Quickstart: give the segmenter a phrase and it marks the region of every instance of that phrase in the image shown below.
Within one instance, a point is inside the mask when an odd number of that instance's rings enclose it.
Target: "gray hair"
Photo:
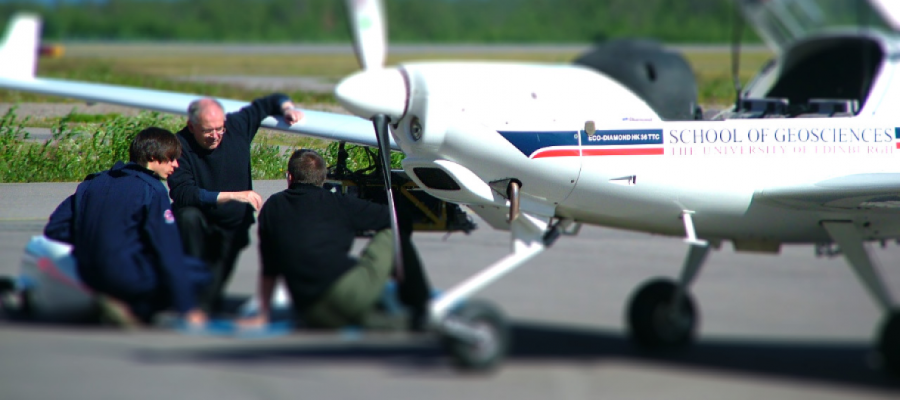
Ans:
[[[209,105],[208,102],[212,102],[224,113],[224,108],[222,104],[218,100],[213,98],[207,97],[208,98],[203,98],[192,101],[189,105],[187,111],[189,121],[193,124],[199,124],[199,116],[201,112],[205,109],[204,105],[205,106]]]

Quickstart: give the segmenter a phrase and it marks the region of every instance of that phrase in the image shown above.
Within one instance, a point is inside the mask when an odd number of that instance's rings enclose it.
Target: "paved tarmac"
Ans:
[[[500,303],[514,323],[512,354],[502,368],[492,375],[476,376],[456,373],[430,336],[367,334],[362,337],[304,332],[278,338],[249,340],[191,336],[164,331],[125,333],[104,328],[33,325],[0,321],[0,399],[344,399],[348,398],[437,399],[483,398],[558,399],[896,399],[900,396],[900,380],[891,380],[877,370],[870,343],[882,315],[841,259],[815,258],[812,246],[788,246],[780,256],[737,254],[727,245],[712,254],[693,290],[703,317],[698,343],[686,351],[661,355],[640,352],[623,335],[622,313],[633,288],[652,276],[677,276],[686,246],[678,239],[586,226],[577,237],[562,237],[556,245],[478,296]],[[75,183],[0,184],[0,274],[15,274],[23,248],[29,237],[39,233],[52,208],[74,190]],[[417,234],[415,240],[436,286],[446,288],[508,252],[508,235],[483,225],[470,235]],[[244,252],[229,291],[236,296],[252,293],[257,266],[255,246]],[[892,244],[875,251],[896,297],[900,297],[900,246]],[[282,181],[260,181],[254,186],[265,197],[282,188]]]

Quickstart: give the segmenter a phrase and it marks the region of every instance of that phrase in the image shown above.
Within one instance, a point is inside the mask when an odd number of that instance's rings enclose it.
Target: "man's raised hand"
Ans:
[[[285,122],[289,125],[292,125],[298,122],[303,118],[303,114],[301,110],[295,109],[292,104],[285,104],[282,109]]]
[[[237,201],[247,203],[251,205],[257,211],[261,209],[263,202],[261,196],[252,190],[236,192],[220,192],[220,193],[217,199],[219,203],[230,201]]]

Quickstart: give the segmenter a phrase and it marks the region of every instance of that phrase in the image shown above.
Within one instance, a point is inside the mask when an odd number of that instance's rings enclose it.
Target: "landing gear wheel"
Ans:
[[[16,287],[15,281],[13,277],[2,276],[0,279],[0,295],[7,294],[7,293],[15,291]]]
[[[10,277],[0,277],[0,313],[6,316],[12,316],[18,308],[17,296],[15,292],[15,282]]]
[[[628,322],[631,338],[642,347],[653,349],[670,349],[684,347],[692,342],[697,325],[697,320],[694,303],[689,292],[685,292],[684,297],[678,309],[673,309],[672,301],[678,285],[669,279],[653,279],[636,291],[630,302],[628,314]]]
[[[31,293],[27,290],[19,292],[9,291],[0,294],[0,310],[5,317],[17,321],[25,321],[33,319]]]
[[[509,343],[509,329],[505,318],[500,310],[490,303],[482,301],[469,301],[452,312],[447,316],[449,325],[448,329],[442,333],[442,340],[445,347],[457,367],[465,371],[480,372],[492,370],[502,361],[508,351]],[[453,330],[466,330],[472,337],[466,337]],[[463,328],[459,329],[460,324]]]
[[[896,310],[886,315],[880,334],[878,349],[882,358],[885,370],[895,376],[900,378],[900,310]]]

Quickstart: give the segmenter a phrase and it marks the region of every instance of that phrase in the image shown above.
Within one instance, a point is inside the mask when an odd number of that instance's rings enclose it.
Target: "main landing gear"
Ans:
[[[484,301],[468,300],[469,296],[525,263],[548,247],[572,221],[561,220],[551,226],[549,218],[535,216],[523,211],[511,214],[510,228],[513,248],[512,253],[445,292],[430,304],[430,319],[431,325],[441,337],[444,346],[457,367],[465,371],[482,372],[492,370],[502,362],[510,347],[510,338],[509,329],[505,318],[498,308]]]
[[[863,243],[863,237],[851,221],[822,221],[822,225],[834,241],[839,245],[845,258],[867,290],[884,312],[883,318],[876,343],[876,349],[880,357],[884,369],[895,376],[900,377],[900,309],[891,297],[883,279],[880,275]]]
[[[696,238],[690,212],[685,211],[683,218],[687,235],[686,241],[690,246],[679,280],[657,279],[648,282],[635,292],[630,302],[627,314],[627,322],[631,338],[641,347],[653,349],[672,349],[686,346],[692,342],[697,330],[699,316],[689,291],[690,286],[708,255],[710,244]],[[839,245],[845,258],[867,290],[884,312],[876,343],[876,349],[885,370],[900,378],[900,309],[891,297],[886,285],[872,261],[864,245],[864,239],[851,221],[823,221],[821,224],[835,242]]]
[[[686,242],[691,246],[686,258],[679,281],[660,278],[649,281],[636,291],[629,303],[627,314],[627,324],[630,336],[635,343],[642,347],[650,349],[671,349],[683,347],[693,342],[697,329],[699,317],[693,300],[689,288],[709,253],[710,246],[708,242],[696,239],[690,212],[684,212],[683,217],[687,234]]]

